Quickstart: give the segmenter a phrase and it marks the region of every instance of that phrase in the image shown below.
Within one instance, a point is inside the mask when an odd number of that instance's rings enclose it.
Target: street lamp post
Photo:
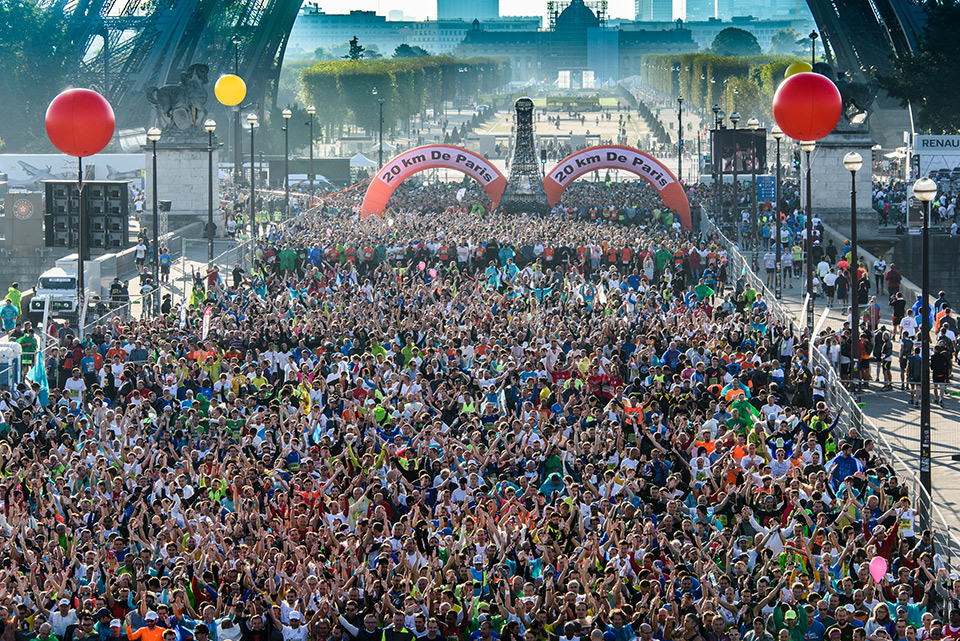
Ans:
[[[208,247],[208,260],[212,261],[214,254],[214,234],[213,201],[214,170],[213,161],[213,138],[216,127],[216,121],[209,119],[204,122],[204,127],[208,134],[208,221],[207,225]]]
[[[775,232],[776,236],[775,247],[776,258],[775,279],[775,298],[779,301],[782,297],[782,271],[781,267],[782,253],[781,226],[781,210],[780,203],[781,181],[781,141],[785,136],[782,130],[775,124],[771,134],[776,141],[776,192],[774,205],[775,211]]]
[[[861,155],[855,152],[850,152],[843,157],[843,166],[851,173],[851,253],[849,269],[852,273],[850,290],[852,294],[851,299],[851,379],[856,390],[860,389],[860,374],[859,370],[860,358],[860,337],[859,333],[860,317],[858,295],[859,288],[858,269],[859,265],[858,254],[856,184],[856,174],[862,166],[863,162]]]
[[[240,117],[240,103],[244,99],[241,97],[239,102],[232,107],[233,117],[233,146],[234,168],[233,174],[234,186],[234,193],[235,201],[240,199],[240,182],[242,178],[242,127]],[[232,40],[235,55],[234,74],[239,76],[239,49],[241,42],[240,38],[235,36]],[[242,96],[246,95],[245,89]]]
[[[682,182],[682,159],[683,145],[682,112],[683,97],[679,95],[677,99],[678,107],[678,169],[677,176],[678,182]]]
[[[801,141],[800,146],[806,157],[806,219],[805,223],[806,235],[806,259],[807,321],[808,340],[813,341],[814,320],[813,316],[815,308],[813,286],[813,270],[812,255],[813,239],[811,181],[811,154],[816,145],[815,141]]]
[[[159,219],[158,207],[157,166],[157,144],[161,137],[161,130],[156,127],[151,127],[147,133],[147,139],[152,143],[152,256],[152,290],[158,288],[159,278],[159,235],[158,231]]]
[[[697,150],[696,173],[696,181],[700,183],[700,175],[702,168],[701,133],[702,133],[700,128],[697,128]]]
[[[929,300],[930,296],[929,267],[930,258],[929,251],[929,225],[931,201],[937,196],[937,184],[929,178],[922,178],[914,184],[914,196],[922,202],[923,210],[922,243],[921,322],[921,350],[922,368],[920,410],[920,481],[925,493],[920,496],[920,521],[926,529],[930,527],[930,499],[932,487],[931,462],[930,344],[931,318]]]
[[[249,223],[250,233],[250,266],[252,271],[254,266],[255,254],[256,223],[255,219],[256,215],[256,205],[255,196],[256,180],[255,167],[254,136],[256,128],[258,125],[258,115],[254,112],[250,112],[247,116],[246,120],[250,128],[250,136],[251,140],[250,153],[251,164],[250,191]]]
[[[379,108],[379,131],[378,154],[378,170],[383,168],[383,108],[384,100],[382,97],[378,97],[377,100]],[[373,96],[378,96],[378,90],[375,86],[372,91]]]
[[[751,133],[751,141],[752,197],[751,227],[750,236],[753,247],[753,263],[754,271],[758,269],[759,238],[758,229],[758,206],[757,183],[757,162],[756,133],[759,126],[759,120],[755,117],[751,117],[747,122],[747,126]]]
[[[742,223],[742,216],[739,211],[738,194],[738,175],[737,166],[739,147],[739,143],[737,127],[741,115],[735,111],[728,117],[733,125],[734,137],[733,180],[732,206],[736,220],[737,229],[740,230],[739,237],[736,242],[738,245],[743,242]]]
[[[285,189],[284,212],[284,221],[290,218],[289,204],[290,189],[289,180],[289,123],[292,113],[290,109],[283,109],[282,116],[284,120],[283,130],[284,134],[284,179]]]
[[[718,104],[714,104],[712,110],[714,117],[714,135],[711,148],[711,155],[713,174],[715,184],[716,202],[715,212],[716,222],[719,226],[722,206],[721,197],[721,188],[722,175],[719,160],[717,135],[719,130],[719,116],[721,109]]]
[[[811,41],[811,66],[816,65],[816,41],[820,35],[815,31],[811,31],[808,37]]]
[[[307,112],[309,116],[309,181],[311,193],[311,200],[314,184],[314,151],[313,147],[314,141],[314,116],[316,112],[315,106],[311,105],[307,107]]]

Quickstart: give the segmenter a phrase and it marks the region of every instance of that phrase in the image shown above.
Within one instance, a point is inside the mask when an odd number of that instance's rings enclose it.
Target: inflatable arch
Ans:
[[[431,168],[446,168],[460,171],[471,177],[481,184],[492,200],[492,207],[497,207],[507,182],[506,177],[491,163],[476,153],[460,147],[442,144],[432,144],[411,149],[398,155],[389,162],[373,177],[366,191],[362,205],[362,215],[379,214],[383,212],[391,195],[398,185],[411,175]]]
[[[578,177],[592,171],[602,169],[617,169],[630,172],[645,180],[658,191],[665,205],[677,212],[684,227],[693,228],[689,203],[684,188],[669,169],[654,157],[631,147],[615,145],[601,145],[591,147],[574,153],[561,160],[544,178],[543,183],[549,204],[553,207],[559,200],[564,190]]]

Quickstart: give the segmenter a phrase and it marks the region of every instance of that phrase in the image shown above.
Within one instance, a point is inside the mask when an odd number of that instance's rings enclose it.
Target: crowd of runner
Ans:
[[[48,376],[0,392],[0,538],[0,632],[6,641],[138,641],[438,641],[740,641],[909,641],[960,637],[960,585],[916,520],[912,497],[872,444],[824,400],[824,373],[807,368],[805,340],[784,327],[742,275],[728,273],[726,254],[714,238],[685,230],[638,187],[577,185],[550,217],[510,217],[478,207],[478,191],[451,187],[427,193],[419,207],[416,187],[398,189],[395,210],[383,217],[358,218],[356,193],[329,199],[323,210],[274,227],[258,248],[255,269],[197,274],[191,299],[150,320],[116,320],[78,337],[66,330],[41,362]],[[888,568],[878,583],[867,568],[876,557]],[[850,339],[842,329],[831,337],[841,346]],[[18,323],[13,337],[37,333]]]

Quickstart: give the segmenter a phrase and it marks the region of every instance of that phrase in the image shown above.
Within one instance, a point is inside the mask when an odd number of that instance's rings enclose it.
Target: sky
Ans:
[[[417,19],[436,18],[436,0],[326,0],[309,0],[317,3],[322,10],[328,13],[347,13],[351,10],[373,10],[385,15],[392,10],[402,10],[405,15]],[[547,0],[500,0],[500,15],[546,16]],[[608,0],[609,17],[631,19],[635,16],[635,0]]]

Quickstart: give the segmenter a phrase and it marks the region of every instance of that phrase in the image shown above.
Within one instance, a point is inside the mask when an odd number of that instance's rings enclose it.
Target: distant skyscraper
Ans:
[[[672,0],[635,0],[636,15],[636,19],[640,21],[671,21],[673,17],[673,13]]]
[[[437,0],[437,16],[439,20],[460,20],[471,21],[475,19],[486,20],[499,17],[499,0]]]
[[[812,18],[807,3],[802,0],[717,0],[717,17],[727,20],[737,17],[752,16],[760,20],[791,19],[799,19],[808,20]],[[689,6],[692,0],[687,0],[689,13]]]
[[[652,0],[652,19],[656,21],[669,21],[673,19],[673,0]]]
[[[715,0],[686,0],[685,21],[704,21],[716,17],[715,4]]]

